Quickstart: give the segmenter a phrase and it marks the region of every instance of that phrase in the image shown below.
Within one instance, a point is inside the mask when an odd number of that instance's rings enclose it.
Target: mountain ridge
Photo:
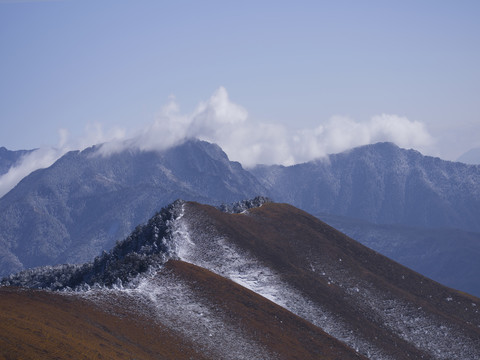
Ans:
[[[227,279],[263,297],[310,323],[346,345],[356,353],[372,359],[397,359],[418,358],[449,359],[480,358],[480,299],[449,289],[410,270],[361,245],[305,212],[287,204],[265,203],[241,213],[224,213],[213,207],[192,202],[178,202],[161,211],[167,232],[155,232],[159,222],[152,221],[133,234],[129,242],[136,245],[129,248],[135,253],[148,253],[153,244],[171,244],[164,248],[158,245],[151,258],[163,262],[152,265],[146,258],[139,260],[146,263],[143,271],[121,282],[111,281],[106,288],[101,286],[81,287],[74,294],[81,294],[100,302],[108,301],[110,294],[134,294],[144,296],[155,304],[156,311],[175,322],[170,304],[187,302],[186,309],[198,309],[197,297],[179,285],[178,271],[191,274],[206,271],[214,273],[217,279]],[[212,280],[205,279],[206,283],[194,276],[193,287],[195,293]],[[114,256],[123,245],[119,243],[110,253],[111,262],[122,261],[122,257]],[[9,278],[10,285],[17,285],[13,276]],[[154,254],[170,252],[165,258]],[[111,271],[106,267],[100,267],[98,271]],[[24,282],[19,285],[28,285],[33,283]],[[186,316],[194,315],[187,310]],[[190,329],[196,334],[200,330]]]
[[[378,143],[352,149],[342,153],[329,155],[328,159],[322,159],[288,167],[274,166],[262,166],[252,169],[252,173],[271,191],[270,196],[276,201],[287,202],[312,213],[326,213],[361,219],[378,224],[400,224],[430,228],[447,227],[479,232],[480,226],[476,218],[480,211],[480,167],[447,161],[423,155],[415,150],[405,150],[391,143]]]
[[[49,168],[36,171],[22,180],[17,187],[0,199],[0,276],[37,266],[64,263],[82,263],[90,260],[128,235],[137,224],[145,223],[159,208],[179,198],[217,205],[265,194],[277,202],[287,202],[315,214],[339,215],[346,219],[355,218],[383,227],[381,231],[372,232],[371,227],[343,229],[366,244],[384,244],[395,240],[396,254],[383,245],[375,247],[396,260],[408,259],[405,263],[447,285],[480,295],[480,281],[470,270],[462,277],[452,278],[460,270],[449,256],[453,248],[455,256],[460,256],[465,269],[476,269],[477,263],[472,255],[478,252],[475,241],[480,211],[480,168],[423,156],[415,150],[401,149],[390,143],[379,143],[358,148],[323,159],[289,167],[279,166],[258,167],[247,172],[239,163],[231,162],[219,146],[196,140],[191,140],[165,151],[153,152],[131,150],[106,156],[101,155],[101,146],[68,153]],[[415,243],[398,236],[398,226],[418,229]],[[438,251],[426,253],[424,242],[438,247]],[[459,244],[466,247],[464,251],[454,249]],[[442,236],[436,242],[437,234],[443,231]]]
[[[97,148],[69,152],[48,168],[35,171],[24,179],[12,190],[0,199],[0,242],[3,259],[0,269],[1,274],[36,266],[66,262],[77,263],[91,259],[103,250],[110,249],[116,241],[125,237],[135,226],[148,220],[156,210],[178,198],[186,198],[218,205],[260,195],[265,191],[254,177],[243,169],[239,163],[230,162],[219,146],[196,140],[192,140],[162,152],[129,151],[105,157],[96,154]]]

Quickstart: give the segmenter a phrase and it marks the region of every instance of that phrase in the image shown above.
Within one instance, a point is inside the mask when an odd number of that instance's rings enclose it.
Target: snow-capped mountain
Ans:
[[[159,209],[179,197],[214,204],[235,201],[264,194],[265,190],[253,176],[242,168],[239,163],[229,161],[224,152],[216,145],[196,140],[191,140],[162,152],[127,151],[108,156],[99,155],[96,147],[66,154],[47,169],[38,170],[26,177],[13,189],[0,199],[0,274],[4,275],[24,268],[68,262],[75,263],[85,262],[97,255],[103,250],[111,249],[115,242],[122,239],[131,232],[136,225],[145,222]]]
[[[328,158],[288,167],[278,166],[259,166],[251,172],[271,191],[270,195],[274,200],[286,202],[312,213],[325,213],[361,219],[377,224],[399,224],[427,228],[456,228],[480,233],[480,166],[451,162],[423,155],[416,151],[402,149],[391,143],[379,143],[372,145],[362,146],[343,153],[331,155]]]
[[[480,167],[446,161],[422,155],[416,151],[401,149],[391,143],[381,143],[358,148],[320,160],[288,167],[278,166],[259,166],[249,172],[228,158],[218,146],[197,140],[191,140],[163,152],[126,151],[109,156],[97,155],[97,147],[67,154],[50,167],[30,174],[15,188],[0,199],[0,276],[35,266],[85,262],[105,250],[109,250],[138,224],[145,223],[157,210],[178,198],[217,205],[264,194],[276,201],[290,203],[324,219],[350,236],[372,248],[444,284],[480,296],[480,279],[477,275],[480,231]]]
[[[326,159],[288,167],[276,166],[259,166],[251,172],[270,190],[270,196],[276,201],[286,202],[308,211],[364,244],[444,284],[480,296],[480,281],[478,276],[480,245],[480,166],[451,162],[422,155],[416,151],[402,149],[390,143],[380,143],[353,149],[343,153],[331,155]]]
[[[44,293],[19,292],[9,287],[1,289],[3,301],[8,303],[8,316],[24,311],[7,299],[14,298],[41,299],[50,312],[55,312],[55,303],[82,302],[74,323],[88,322],[90,314],[88,307],[104,313],[98,318],[110,323],[130,322],[138,327],[137,317],[142,318],[144,329],[159,326],[161,336],[169,335],[182,342],[186,352],[197,351],[198,358],[227,359],[351,359],[480,359],[480,299],[449,289],[410,270],[363,246],[312,216],[289,205],[259,200],[238,208],[240,212],[227,213],[213,207],[191,202],[177,201],[161,211],[107,253],[84,265],[51,267],[27,271],[4,280],[3,284],[58,289],[64,292]],[[31,336],[39,336],[21,323],[1,325],[10,329],[7,337],[0,337],[0,341],[11,345],[19,332]],[[50,320],[42,329],[47,334],[61,326]],[[110,347],[126,350],[120,342],[124,335],[113,342],[105,341]],[[121,331],[99,323],[109,337]],[[154,344],[147,345],[143,348],[155,359]],[[93,356],[102,350],[94,342],[91,346]],[[75,350],[81,342],[62,344]],[[29,348],[25,346],[16,351],[20,357]],[[75,326],[65,332],[77,331]],[[62,342],[52,336],[52,342]],[[172,355],[157,358],[177,358]],[[5,317],[3,305],[0,314]],[[248,208],[256,204],[261,207]]]

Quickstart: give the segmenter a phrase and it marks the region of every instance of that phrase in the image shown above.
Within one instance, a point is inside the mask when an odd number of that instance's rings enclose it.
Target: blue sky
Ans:
[[[246,111],[250,128],[257,124],[269,134],[309,131],[345,118],[360,126],[383,114],[394,116],[422,125],[431,138],[417,146],[424,152],[452,160],[480,142],[480,1],[256,1],[213,1],[85,0],[31,1],[0,0],[0,145],[14,150],[60,144],[59,129],[72,141],[102,126],[103,132],[99,139],[120,129],[127,135],[151,126],[169,104],[175,101],[179,114],[193,114],[201,102],[208,103],[221,88],[227,92],[228,101]],[[283,131],[270,130],[280,125]]]

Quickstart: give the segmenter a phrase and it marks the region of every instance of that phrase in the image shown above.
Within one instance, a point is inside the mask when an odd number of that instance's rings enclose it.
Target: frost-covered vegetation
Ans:
[[[228,213],[241,213],[246,211],[252,208],[256,208],[262,206],[263,204],[271,202],[271,201],[268,197],[258,196],[252,199],[239,201],[229,204],[223,204],[216,208],[222,211]]]
[[[86,263],[82,265],[73,265],[67,264],[55,266],[48,266],[26,270],[3,279],[1,284],[54,290],[67,289],[78,289],[87,288],[96,284],[103,286],[109,286],[126,283],[135,278],[138,274],[146,272],[150,267],[157,267],[163,264],[170,258],[175,256],[172,246],[170,224],[178,215],[184,201],[178,200],[160,211],[144,225],[137,226],[130,236],[120,242],[109,252],[104,252],[95,258],[93,262]]]
[[[47,266],[30,269],[9,276],[1,280],[1,285],[8,285],[55,290],[68,289],[85,289],[95,285],[106,286],[125,284],[134,279],[137,275],[164,264],[169,258],[178,258],[177,247],[173,234],[176,230],[171,226],[172,222],[182,214],[182,207],[184,201],[178,200],[156,213],[146,224],[137,226],[133,232],[124,240],[117,242],[116,246],[109,252],[104,252],[92,261],[81,265],[66,264],[54,266]],[[240,213],[252,208],[258,207],[270,201],[268,198],[259,196],[252,199],[222,205],[218,207],[222,211],[230,213]]]
[[[1,284],[60,290],[77,290],[76,295],[106,300],[111,298],[102,294],[123,294],[133,298],[135,304],[143,303],[169,326],[180,329],[190,338],[206,347],[211,346],[214,342],[232,344],[228,350],[216,358],[266,358],[270,355],[246,333],[242,331],[209,303],[209,297],[189,283],[183,283],[165,269],[174,262],[163,266],[170,259],[177,259],[210,271],[253,291],[312,324],[370,359],[390,359],[397,358],[390,342],[399,342],[400,349],[407,349],[408,356],[442,359],[480,359],[480,349],[478,339],[478,303],[476,299],[464,297],[444,288],[446,309],[424,296],[415,295],[414,291],[429,292],[423,285],[424,279],[355,245],[352,241],[337,232],[301,215],[284,205],[274,209],[265,205],[265,212],[240,215],[213,214],[196,204],[178,200],[160,211],[144,225],[138,227],[124,240],[118,243],[111,251],[103,253],[92,262],[81,265],[65,265],[28,270],[4,279]],[[258,197],[251,200],[220,206],[221,210],[228,213],[242,213],[270,201],[266,198]],[[399,269],[419,281],[415,291],[403,287],[381,272],[392,271],[395,278],[406,279]],[[457,300],[454,296],[468,300],[465,306],[452,307]],[[241,348],[255,349],[241,357]],[[465,321],[464,311],[473,317],[471,321]],[[278,263],[276,258],[286,256],[287,261]],[[247,240],[252,238],[256,239],[252,246]],[[320,248],[316,242],[324,242]],[[229,357],[229,351],[237,355]]]

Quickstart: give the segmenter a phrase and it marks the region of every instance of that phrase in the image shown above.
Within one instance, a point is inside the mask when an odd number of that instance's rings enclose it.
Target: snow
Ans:
[[[174,241],[177,247],[177,254],[180,259],[205,268],[229,279],[257,293],[312,323],[371,359],[388,359],[387,355],[377,348],[367,339],[362,338],[343,320],[306,296],[283,280],[279,274],[217,232],[213,225],[206,228],[201,219],[196,219],[194,214],[189,213],[187,217],[182,215],[174,223]],[[452,327],[441,318],[412,305],[401,299],[358,278],[357,274],[349,272],[342,265],[340,257],[335,264],[318,263],[310,260],[311,271],[326,276],[329,283],[343,288],[354,304],[377,317],[383,324],[400,337],[411,343],[419,349],[427,352],[437,359],[480,359],[480,346],[468,337],[463,335],[462,329]]]
[[[362,339],[346,322],[310,299],[284,281],[278,273],[263,264],[257,259],[233,244],[226,238],[219,235],[213,226],[205,229],[205,224],[199,219],[195,219],[194,214],[189,214],[188,219],[184,216],[185,207],[173,225],[174,241],[179,259],[207,269],[215,273],[231,280],[251,290],[312,323],[331,335],[372,359],[389,359],[387,355],[377,348],[366,339]],[[195,222],[199,221],[201,231],[197,231]]]
[[[392,359],[384,351],[376,346],[371,339],[363,338],[347,321],[304,294],[282,278],[282,275],[218,232],[215,225],[193,211],[188,211],[184,202],[177,218],[169,222],[170,234],[162,240],[168,251],[168,257],[181,260],[207,269],[253,291],[310,322],[370,359]],[[179,331],[215,357],[225,359],[264,359],[275,358],[275,354],[270,354],[250,336],[199,292],[171,273],[166,273],[160,268],[139,276],[137,280],[127,285],[119,284],[112,289],[91,289],[84,293],[92,299],[103,291],[117,291],[137,299],[154,316],[173,330]],[[342,259],[321,259],[313,257],[308,259],[308,265],[312,274],[342,289],[349,302],[360,311],[376,319],[377,323],[436,359],[463,359],[480,360],[480,344],[466,335],[463,330],[446,321],[438,315],[430,313],[385,290],[365,281],[346,267]],[[477,311],[476,304],[472,302],[472,311]],[[449,302],[454,300],[448,296],[445,301]]]
[[[463,359],[480,360],[480,344],[464,334],[463,329],[451,325],[438,315],[428,313],[421,307],[417,307],[378,287],[361,279],[355,274],[342,267],[324,265],[324,272],[328,273],[333,282],[345,289],[346,294],[350,296],[350,301],[365,312],[372,314],[379,319],[381,323],[399,336],[419,349],[427,352],[435,359]],[[450,297],[446,301],[453,301]]]
[[[152,272],[147,276],[142,276],[137,284],[131,287],[118,286],[111,288],[101,288],[91,289],[82,293],[81,296],[99,303],[107,301],[112,298],[108,295],[113,292],[129,297],[135,301],[126,303],[135,303],[134,311],[139,311],[191,341],[212,358],[231,360],[242,359],[246,360],[255,359],[277,359],[276,355],[270,353],[249,334],[244,331],[239,323],[235,323],[218,307],[210,303],[208,298],[204,298],[200,292],[196,292],[187,282],[171,273],[160,270],[160,275],[157,270]]]

